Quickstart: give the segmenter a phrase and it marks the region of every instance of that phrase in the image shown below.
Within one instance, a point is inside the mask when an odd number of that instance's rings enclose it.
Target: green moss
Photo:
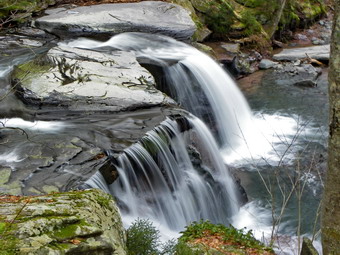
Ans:
[[[42,75],[43,74],[48,72],[52,67],[49,63],[38,58],[34,60],[30,61],[18,66],[15,70],[13,76],[13,77],[17,78],[21,80],[25,80],[25,78],[28,82],[34,80],[36,76],[37,77]]]
[[[2,185],[8,182],[11,174],[11,169],[9,168],[3,168],[5,169],[1,169],[0,172],[0,185]]]
[[[326,13],[324,1],[322,0],[288,0],[287,2],[280,21],[279,29],[282,30],[288,27],[297,27],[303,24],[307,24],[312,22],[317,18]]]
[[[7,224],[3,222],[0,222],[0,235],[5,231]]]
[[[109,197],[99,196],[96,199],[96,200],[100,206],[104,207],[105,208],[109,208],[110,206],[111,199]]]
[[[61,243],[57,242],[53,242],[51,243],[47,246],[53,250],[59,250],[63,251],[67,250],[72,247],[72,244],[68,243]]]
[[[71,239],[77,236],[77,231],[79,231],[79,228],[83,226],[90,226],[83,220],[79,220],[79,222],[72,224],[71,224],[64,226],[63,227],[48,234],[50,236],[51,236],[57,240],[60,241]]]
[[[13,233],[16,228],[16,225],[11,223],[5,222],[0,222],[0,255],[15,254],[16,254],[16,252],[17,248],[16,248],[19,241]]]
[[[1,247],[0,251],[0,255],[10,255],[17,254],[17,248],[16,248],[19,241],[14,236],[10,235],[2,235],[0,238],[0,247]]]
[[[261,33],[262,29],[262,27],[260,23],[257,20],[254,14],[249,10],[245,9],[241,14],[241,21],[244,25],[244,35],[249,36],[256,34]]]
[[[14,0],[16,1],[10,0],[1,0],[0,3],[0,19],[9,21],[14,22],[22,23],[26,21],[28,19],[27,18],[31,17],[32,13],[40,11],[47,7],[49,4],[53,4],[54,2],[55,1],[47,0]]]
[[[236,2],[244,6],[252,8],[260,7],[264,6],[267,2],[268,4],[268,0],[236,0]]]
[[[42,188],[43,191],[47,194],[55,192],[59,192],[59,189],[57,187],[50,185],[44,185]]]
[[[228,33],[229,32],[232,25],[235,21],[235,16],[233,7],[229,2],[221,0],[217,0],[215,1],[211,1],[210,4],[209,12],[206,13],[206,21],[208,28],[212,30],[215,34],[220,35],[224,35]]]

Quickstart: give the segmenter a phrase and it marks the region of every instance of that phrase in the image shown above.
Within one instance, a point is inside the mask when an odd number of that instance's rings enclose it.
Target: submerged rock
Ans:
[[[275,65],[275,70],[271,72],[274,78],[275,77],[277,85],[294,85],[300,87],[317,87],[317,78],[321,75],[322,71],[320,68],[316,68],[310,64],[297,65],[294,63],[288,63],[281,65]]]
[[[76,191],[65,193],[57,193],[43,196],[33,197],[24,197],[4,196],[0,197],[0,243],[1,251],[7,254],[89,254],[94,255],[105,254],[126,255],[125,245],[126,238],[119,210],[111,196],[99,190],[88,190],[86,191]]]
[[[196,29],[195,23],[192,20],[188,11],[178,5],[157,1],[145,1],[137,3],[107,4],[79,7],[72,9],[59,11],[37,19],[34,24],[37,27],[62,37],[72,37],[98,35],[98,34],[111,36],[119,33],[128,32],[136,32],[157,33],[169,36],[181,40],[190,40]]]
[[[115,111],[129,110],[167,104],[176,103],[155,88],[155,81],[151,74],[144,68],[139,65],[135,57],[134,53],[117,51],[109,54],[87,50],[73,48],[65,46],[51,48],[44,58],[38,58],[32,61],[19,66],[15,72],[13,85],[17,87],[17,94],[26,104],[62,106],[75,110],[102,111]]]

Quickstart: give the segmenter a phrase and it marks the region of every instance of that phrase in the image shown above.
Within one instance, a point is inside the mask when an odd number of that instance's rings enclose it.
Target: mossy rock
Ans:
[[[0,197],[0,240],[1,254],[107,254],[126,255],[125,244],[126,240],[125,233],[117,206],[111,196],[99,190],[93,189],[84,191],[75,191],[63,193],[58,193],[42,196],[25,197],[15,196],[4,196]]]
[[[205,24],[204,18],[200,15],[197,13],[197,9],[193,6],[193,0],[171,0],[171,3],[177,4],[188,10],[190,13],[190,15],[195,24],[197,28],[192,38],[193,41],[196,41],[201,42],[205,40],[211,33],[211,32],[207,27]]]
[[[190,9],[193,14],[193,8],[196,14],[192,15],[193,19],[198,16],[201,27],[205,25],[213,32],[213,37],[231,39],[236,39],[260,35],[265,40],[269,41],[269,36],[267,36],[265,31],[271,31],[270,27],[275,19],[276,11],[280,6],[277,0],[216,0],[212,1],[204,0],[174,0],[172,1]],[[312,22],[326,12],[323,0],[287,0],[278,28],[275,30],[280,30],[301,25]]]
[[[3,0],[1,1],[0,2],[0,19],[1,19],[5,21],[17,22],[21,23],[23,22],[33,14],[33,13],[41,11],[45,9],[50,5],[54,5],[56,0],[14,0],[16,1],[10,0]]]

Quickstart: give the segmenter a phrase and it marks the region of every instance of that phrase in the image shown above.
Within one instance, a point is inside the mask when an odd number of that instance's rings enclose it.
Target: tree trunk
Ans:
[[[273,16],[273,19],[271,23],[268,27],[269,28],[265,29],[267,34],[268,34],[269,39],[271,39],[276,31],[282,15],[284,9],[287,1],[285,0],[277,0],[278,4],[278,6]]]
[[[322,217],[322,234],[323,254],[327,255],[334,254],[339,254],[340,250],[340,0],[335,0],[335,5],[333,29],[332,37],[331,50],[329,77],[330,116],[328,158],[328,170],[326,175],[325,192],[324,190]]]

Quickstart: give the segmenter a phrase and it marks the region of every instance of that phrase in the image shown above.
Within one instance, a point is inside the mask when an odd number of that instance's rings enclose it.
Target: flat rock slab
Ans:
[[[106,181],[110,181],[110,174],[116,169],[107,163],[108,159],[103,150],[109,150],[118,155],[122,151],[137,141],[166,118],[166,116],[180,114],[176,109],[154,107],[154,108],[138,110],[131,112],[95,114],[87,116],[72,115],[68,117],[64,114],[53,111],[40,116],[43,120],[31,122],[20,119],[0,119],[3,124],[0,134],[0,177],[0,193],[16,195],[35,195],[66,191],[79,188],[93,175],[99,171],[106,175]],[[63,121],[52,121],[55,119],[63,119]]]
[[[317,46],[298,48],[286,49],[282,50],[279,54],[275,54],[273,57],[274,60],[285,61],[294,61],[300,59],[306,58],[308,54],[310,58],[316,59],[322,61],[327,61],[329,60],[330,50],[330,45],[323,45],[321,46]]]
[[[73,48],[66,46],[61,46],[50,49],[45,57],[33,60],[18,67],[14,73],[14,84],[17,89],[17,94],[26,104],[64,106],[71,110],[100,111],[107,111],[114,112],[149,107],[171,103],[173,101],[155,88],[155,82],[153,76],[144,68],[140,66],[135,57],[134,53],[117,51],[109,54],[87,50]]]
[[[35,26],[61,37],[68,37],[89,36],[101,34],[106,35],[113,35],[125,32],[136,32],[157,33],[169,36],[181,40],[190,40],[196,29],[196,27],[190,16],[190,13],[179,5],[156,1],[144,1],[139,3],[107,4],[88,6],[65,10],[58,10],[55,12],[49,12],[50,15],[39,18],[34,22]]]

